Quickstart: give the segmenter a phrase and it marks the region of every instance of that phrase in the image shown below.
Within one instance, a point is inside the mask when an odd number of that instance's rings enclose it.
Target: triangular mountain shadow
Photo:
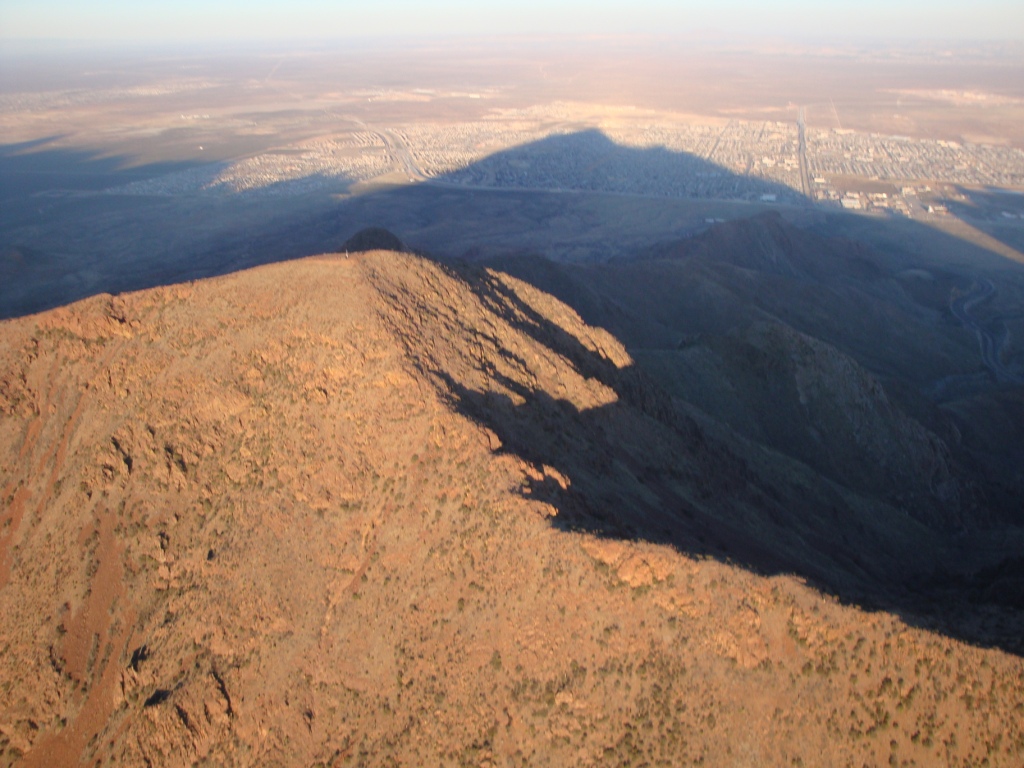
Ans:
[[[58,244],[44,248],[32,243],[8,242],[0,234],[0,253],[35,253],[32,259],[8,257],[0,261],[0,317],[12,317],[63,304],[98,293],[115,293],[208,277],[263,264],[327,252],[344,251],[346,242],[361,230],[376,226],[396,234],[414,251],[444,257],[461,256],[477,247],[466,234],[479,234],[481,244],[535,232],[535,223],[567,217],[573,219],[561,240],[568,249],[598,222],[593,213],[572,212],[578,196],[566,190],[626,194],[632,206],[648,206],[690,194],[752,202],[764,196],[801,205],[803,199],[789,187],[756,177],[740,177],[703,158],[658,147],[641,149],[617,145],[597,129],[550,137],[491,155],[464,169],[441,175],[427,182],[358,196],[338,202],[335,196],[348,190],[353,180],[338,176],[311,176],[229,196],[200,193],[188,208],[185,228],[168,219],[177,213],[166,196],[88,196],[102,190],[173,173],[214,176],[220,165],[159,165],[134,167],[123,157],[96,158],[88,152],[34,147],[28,155],[22,145],[0,146],[0,172],[5,194],[19,203],[9,211],[19,225],[39,215],[29,196],[39,194],[52,169],[58,169],[75,184],[54,200],[45,215],[54,216],[61,205],[100,209],[95,257],[73,261],[61,255]],[[311,190],[302,194],[304,208],[288,214],[288,207],[275,203],[298,183]],[[617,254],[603,236],[585,247],[608,257]],[[492,195],[474,186],[480,181],[505,185]],[[182,232],[209,232],[205,239],[182,237]],[[109,240],[113,235],[125,256],[118,258]],[[484,253],[504,252],[507,248],[484,245]],[[237,227],[224,226],[224,217],[239,219]],[[638,242],[648,245],[651,237],[640,231]],[[65,236],[89,240],[85,231]],[[627,226],[629,213],[623,208],[621,226]],[[118,205],[125,211],[119,228],[117,218]],[[72,207],[73,215],[82,216],[82,208]],[[553,234],[540,232],[542,243]]]
[[[799,192],[777,182],[757,176],[740,176],[702,157],[657,146],[637,148],[619,145],[598,129],[588,129],[571,133],[551,136],[539,141],[495,153],[463,169],[443,174],[437,180],[446,184],[474,186],[495,186],[507,190],[520,189],[558,191],[588,191],[649,197],[721,199],[750,202],[768,200],[796,205],[806,204],[806,200]]]
[[[503,265],[542,290],[551,290],[591,323],[606,327],[621,339],[638,363],[620,366],[567,333],[486,268],[463,263],[453,269],[487,305],[515,308],[507,320],[615,394],[614,402],[584,411],[498,371],[490,373],[494,391],[468,385],[425,351],[417,362],[458,409],[498,435],[502,449],[541,469],[525,492],[548,499],[559,509],[554,525],[664,543],[691,554],[720,558],[760,573],[794,573],[854,604],[897,612],[908,621],[970,642],[1024,653],[1019,520],[1005,510],[1015,485],[989,491],[987,470],[953,465],[985,458],[969,451],[953,461],[937,446],[934,495],[895,499],[887,490],[904,475],[898,462],[876,485],[824,470],[787,443],[787,428],[766,418],[744,429],[740,411],[687,390],[693,371],[755,371],[770,409],[804,394],[776,390],[778,365],[798,365],[790,380],[801,377],[820,358],[862,383],[854,394],[878,391],[877,401],[895,400],[894,414],[924,425],[909,435],[914,445],[947,444],[949,417],[920,395],[922,382],[942,376],[968,377],[969,408],[985,409],[992,383],[978,360],[977,341],[950,317],[939,289],[934,295],[916,284],[914,252],[883,255],[818,239],[819,247],[838,250],[824,265],[789,226],[770,216],[753,223],[723,224],[682,244],[660,232],[639,248],[589,241],[590,258],[639,255],[651,264],[638,273],[629,259],[574,273],[534,258],[507,258]],[[341,179],[310,196],[311,214],[213,235],[202,248],[156,249],[144,231],[129,229],[139,256],[130,263],[90,263],[87,280],[57,254],[36,252],[31,244],[5,244],[0,316],[27,314],[100,292],[120,292],[217,275],[265,263],[396,242],[440,258],[536,251],[550,217],[561,217],[563,241],[603,227],[601,215],[568,189],[611,193],[601,210],[609,214],[639,205],[657,205],[665,194],[712,194],[755,202],[765,194],[806,207],[788,187],[743,177],[686,153],[618,146],[597,131],[582,131],[508,150],[431,182],[334,202]],[[872,350],[883,331],[906,321],[912,329],[947,324],[920,343],[896,332],[888,345],[898,358],[905,343],[923,379],[902,380],[898,361]],[[973,275],[923,262],[929,285],[969,291]],[[979,249],[978,269],[1002,268],[1019,280],[1019,268]],[[997,389],[1008,414],[1021,413],[1019,386]],[[948,505],[946,479],[967,478]],[[471,186],[480,179],[508,187],[491,193]],[[371,238],[350,237],[371,225],[379,228]],[[525,233],[522,249],[508,246],[517,231]],[[923,241],[946,237],[919,227]],[[796,296],[814,311],[795,311]],[[502,177],[510,168],[522,173],[522,179]],[[1012,444],[1016,434],[1010,427],[1002,442]],[[973,368],[960,364],[970,354]]]

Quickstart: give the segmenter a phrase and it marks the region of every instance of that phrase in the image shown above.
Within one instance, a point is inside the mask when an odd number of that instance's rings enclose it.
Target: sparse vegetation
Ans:
[[[673,765],[730,760],[775,765],[839,764],[850,755],[867,765],[973,759],[1011,766],[1024,755],[1020,658],[833,600],[790,575],[760,575],[712,548],[755,513],[747,487],[760,485],[757,504],[818,497],[811,482],[796,489],[767,479],[754,458],[709,429],[699,438],[628,365],[625,349],[554,300],[508,277],[491,282],[411,256],[367,254],[347,259],[311,259],[187,287],[193,298],[155,311],[151,292],[121,297],[141,333],[193,328],[174,348],[127,337],[103,363],[111,384],[81,389],[78,380],[96,371],[95,350],[78,347],[55,369],[48,340],[31,361],[19,354],[33,323],[9,322],[0,346],[7,370],[29,382],[43,418],[32,430],[6,416],[0,463],[5,469],[0,645],[4,666],[0,760],[48,759],[65,746],[82,761],[137,763],[154,753],[239,763]],[[706,533],[663,542],[665,498],[684,503],[693,514],[670,521]],[[347,384],[345,397],[287,397],[326,372]],[[328,340],[275,347],[267,341],[318,318]],[[695,497],[697,478],[715,487],[723,529]],[[429,286],[444,296],[426,313],[407,303]],[[217,323],[197,322],[195,307],[233,306]],[[65,311],[87,320],[98,308],[88,302]],[[342,309],[331,301],[343,283],[349,301]]]

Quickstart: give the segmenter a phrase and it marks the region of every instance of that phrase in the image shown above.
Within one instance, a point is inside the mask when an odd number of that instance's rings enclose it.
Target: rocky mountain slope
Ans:
[[[651,247],[636,258],[586,266],[556,264],[537,256],[503,258],[490,263],[551,293],[577,309],[587,322],[606,328],[623,341],[642,369],[687,407],[695,407],[747,437],[789,455],[851,490],[895,504],[927,523],[952,528],[1024,523],[1024,476],[1016,468],[1024,464],[1024,413],[1019,386],[1002,386],[983,368],[977,338],[950,311],[951,300],[971,289],[972,278],[892,254],[883,254],[856,242],[790,224],[774,213],[714,225],[697,236]],[[1020,282],[1019,269],[1001,281],[999,291],[1011,304]]]
[[[1024,757],[1024,665],[1011,642],[1022,635],[1019,611],[992,598],[974,607],[970,592],[1017,578],[1003,556],[1020,543],[1000,535],[968,547],[945,530],[956,515],[948,457],[924,429],[904,425],[866,374],[822,344],[769,324],[752,327],[710,352],[725,371],[749,346],[782,345],[795,382],[785,406],[828,410],[819,375],[834,369],[849,378],[843,396],[862,410],[834,416],[864,438],[868,456],[919,456],[929,467],[890,465],[914,490],[950,500],[937,519],[876,491],[886,474],[844,484],[772,443],[770,419],[745,434],[714,413],[676,399],[636,364],[621,342],[546,293],[498,271],[441,265],[408,254],[374,252],[272,265],[212,280],[87,301],[0,325],[0,765],[680,765],[1019,764]],[[963,573],[925,590],[940,560]],[[848,465],[829,438],[825,459]],[[982,587],[969,580],[986,568],[996,568]]]

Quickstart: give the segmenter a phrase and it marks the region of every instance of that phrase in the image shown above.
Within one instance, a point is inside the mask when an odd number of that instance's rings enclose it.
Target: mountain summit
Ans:
[[[375,765],[873,764],[980,761],[1012,765],[1024,755],[1024,672],[1018,655],[953,640],[949,605],[905,589],[954,552],[942,525],[911,514],[865,485],[851,489],[675,400],[639,370],[623,344],[551,296],[505,273],[478,267],[447,267],[414,255],[375,251],[266,266],[205,281],[91,300],[2,324],[0,339],[0,649],[0,763],[33,766],[88,764]],[[811,370],[846,364],[812,342],[760,325],[746,343],[784,345],[814,404],[818,385]],[[879,404],[871,401],[860,426],[878,431]],[[849,396],[857,399],[871,382],[853,370]],[[1012,635],[1014,615],[987,608]]]

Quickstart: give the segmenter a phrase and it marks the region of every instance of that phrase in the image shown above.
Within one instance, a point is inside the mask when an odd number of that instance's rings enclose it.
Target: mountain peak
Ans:
[[[888,754],[890,737],[923,762],[932,752],[912,736],[927,722],[935,744],[963,732],[967,744],[1020,739],[1018,661],[1002,652],[963,645],[890,616],[841,605],[789,574],[854,586],[912,571],[937,538],[915,521],[885,521],[888,552],[871,554],[888,508],[819,481],[807,468],[742,440],[705,418],[683,412],[638,370],[622,344],[547,294],[501,272],[475,267],[450,268],[411,254],[371,251],[271,265],[209,280],[88,301],[4,323],[0,343],[0,462],[6,511],[0,535],[0,612],[5,618],[0,756],[27,766],[103,762],[328,763],[354,756],[419,764],[455,759],[465,763],[699,760],[747,733],[752,717],[778,731],[758,747],[766,763],[816,759],[820,745],[867,726],[855,702],[865,700],[888,725],[884,741],[867,741],[869,762]],[[979,699],[940,724],[929,720],[938,702],[960,702],[973,688],[956,671],[984,664],[1005,696]],[[836,710],[836,722],[774,726],[780,701],[792,712]],[[929,686],[915,685],[914,660],[928,659]]]
[[[343,245],[342,250],[346,252],[353,253],[378,250],[400,252],[404,252],[407,248],[397,236],[385,228],[381,227],[368,227],[360,230],[350,237]]]

